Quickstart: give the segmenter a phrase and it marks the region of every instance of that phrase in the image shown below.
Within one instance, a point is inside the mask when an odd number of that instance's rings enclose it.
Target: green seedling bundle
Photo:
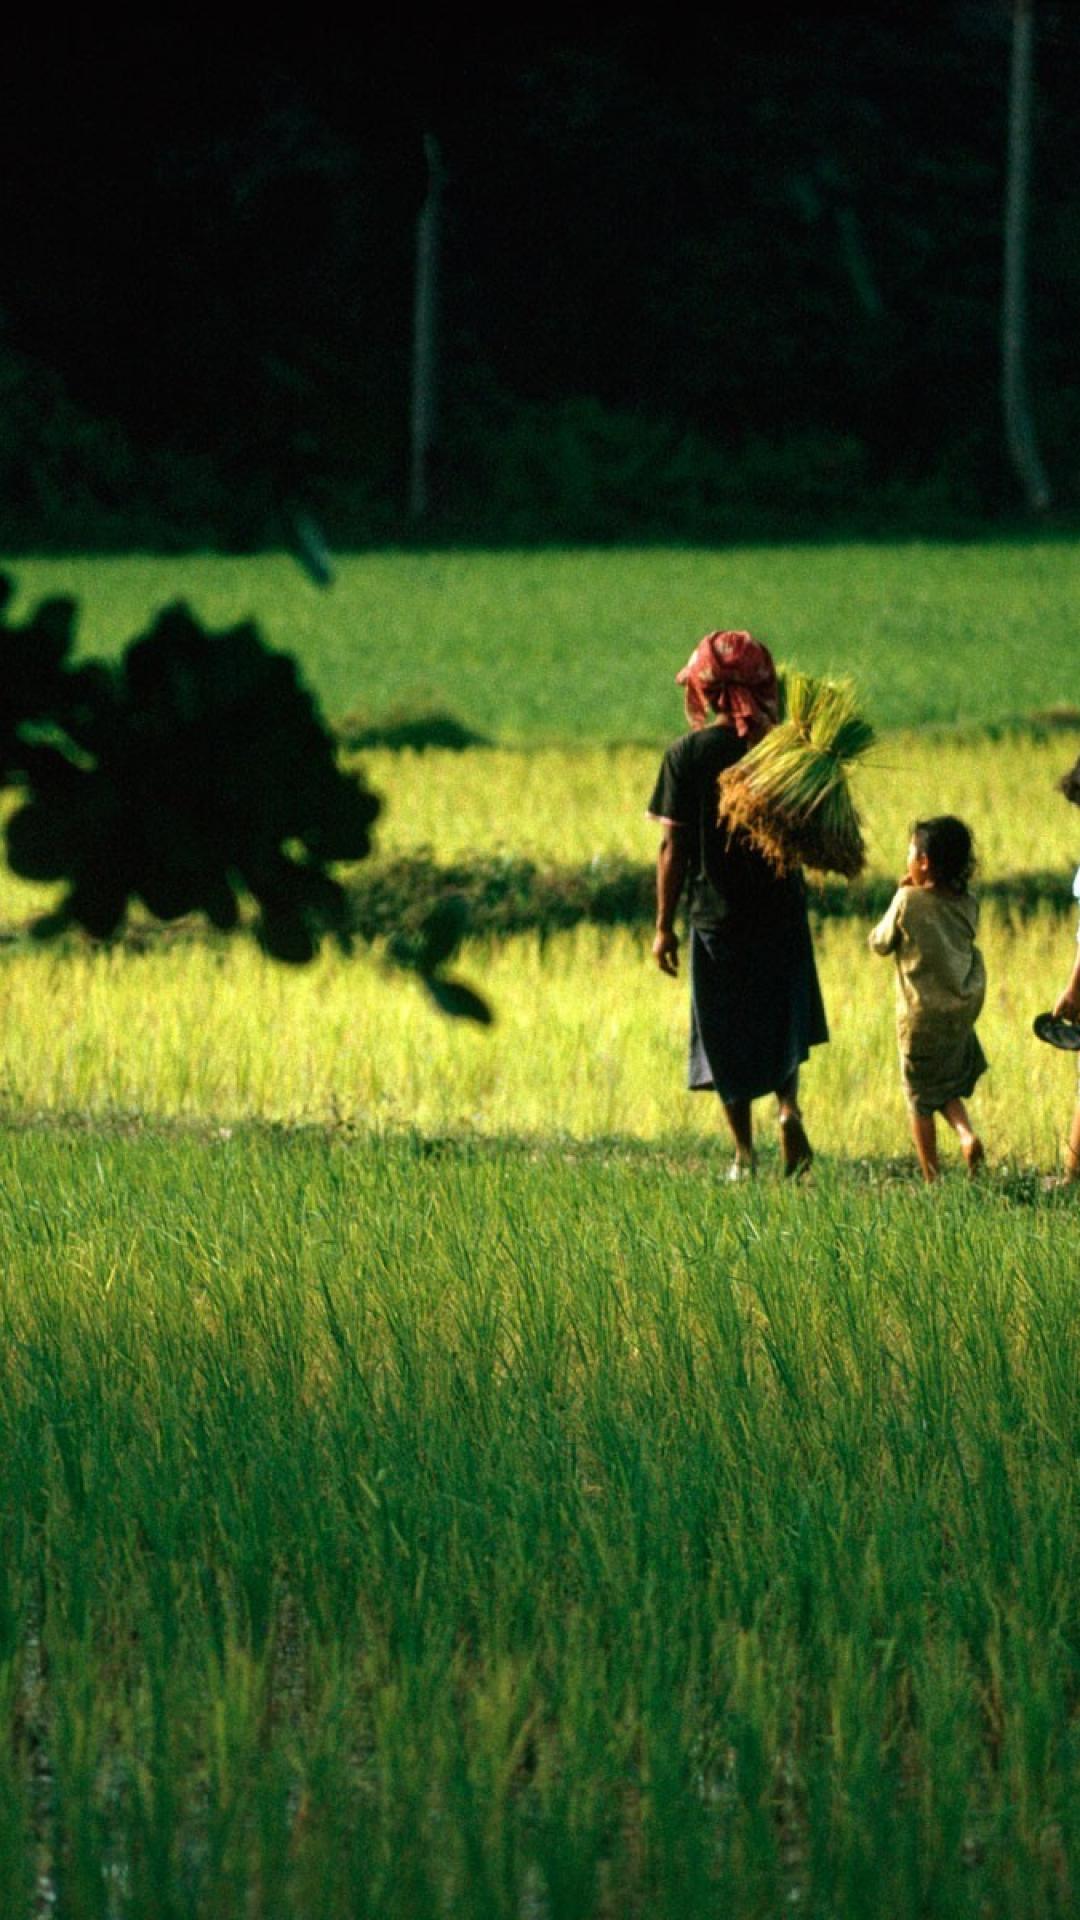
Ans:
[[[719,778],[718,818],[730,832],[741,831],[781,874],[803,867],[855,879],[867,863],[860,820],[850,792],[848,769],[875,742],[874,728],[861,716],[853,681],[821,679],[787,668],[781,674],[785,717],[736,764]]]

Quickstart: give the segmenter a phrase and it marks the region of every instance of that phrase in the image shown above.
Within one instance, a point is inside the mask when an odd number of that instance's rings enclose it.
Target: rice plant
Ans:
[[[1076,1737],[1078,1352],[1074,1205],[1042,1188],[1075,1101],[1075,1066],[1029,1033],[1072,964],[1071,919],[986,908],[980,935],[990,982],[979,1030],[992,1066],[973,1103],[991,1164],[977,1190],[953,1162],[932,1194],[916,1181],[895,1059],[891,986],[854,920],[814,928],[832,1036],[802,1075],[815,1178],[803,1191],[784,1184],[764,1102],[760,1179],[732,1188],[717,1102],[685,1093],[686,987],[660,978],[635,930],[471,946],[461,961],[497,1011],[491,1032],[462,1031],[369,954],[286,973],[241,940],[46,950],[12,937],[0,949],[0,1914],[178,1920],[727,1915],[1038,1917],[1076,1910],[1080,1756]],[[283,562],[131,560],[15,566],[30,599],[60,587],[85,595],[91,653],[183,592],[213,627],[253,614],[304,659],[330,710],[401,701],[402,637],[421,690],[517,750],[362,756],[386,798],[382,851],[523,851],[554,862],[653,857],[656,833],[642,817],[662,744],[679,726],[670,675],[707,599],[818,673],[855,672],[883,739],[859,774],[869,871],[894,876],[914,816],[952,809],[974,824],[982,879],[1076,866],[1076,815],[1053,790],[1078,746],[1064,735],[939,736],[918,726],[1074,700],[1075,543],[990,547],[643,554],[355,556],[330,610]],[[0,914],[9,931],[49,902],[5,879]],[[1032,629],[1040,633],[1040,684],[1028,675]]]
[[[855,878],[862,872],[866,859],[862,830],[849,787],[848,766],[868,751],[876,739],[872,725],[859,713],[857,692],[851,680],[828,681],[788,668],[781,670],[782,710],[780,722],[718,779],[717,820],[731,834],[738,829],[781,875],[803,868]]]
[[[337,582],[329,595],[310,585],[286,555],[4,557],[25,606],[50,593],[73,593],[81,603],[80,643],[90,656],[114,650],[178,596],[213,629],[254,617],[269,640],[297,656],[328,717],[437,707],[504,746],[638,741],[659,747],[678,727],[681,713],[673,678],[695,636],[715,624],[749,629],[810,674],[855,676],[877,728],[1002,722],[1039,709],[1076,708],[1075,609],[1080,581],[1080,546],[1073,537],[958,542],[872,542],[780,546],[373,552],[338,556]]]
[[[1074,1463],[1080,1436],[1074,1237],[1063,1209],[1017,1189],[856,1182],[820,1170],[814,1190],[725,1187],[701,1156],[631,1150],[259,1135],[188,1139],[146,1131],[136,1137],[0,1134],[3,1384],[0,1400],[0,1768],[5,1793],[0,1885],[3,1913],[328,1916],[726,1914],[1051,1916],[1075,1903],[1080,1786],[1073,1677],[1080,1575]]]
[[[84,950],[54,954],[28,945],[0,952],[0,997],[5,1033],[0,1112],[11,1124],[62,1119],[124,1127],[160,1120],[211,1128],[257,1123],[491,1138],[594,1140],[721,1142],[721,1118],[714,1098],[685,1092],[686,985],[662,979],[651,962],[645,932],[582,928],[570,934],[466,948],[461,971],[483,989],[497,1015],[490,1031],[465,1030],[435,1013],[419,987],[381,970],[378,953],[349,960],[329,954],[301,973],[283,970],[246,945],[164,945],[145,952]],[[991,1065],[973,1106],[994,1166],[1054,1167],[1073,1101],[1074,1066],[1031,1035],[1032,1016],[1053,1002],[1072,963],[1074,929],[1044,910],[1019,923],[987,910],[980,933],[990,986],[978,1029]],[[821,924],[815,935],[831,1038],[803,1071],[804,1097],[815,1149],[841,1165],[904,1159],[910,1152],[896,1066],[892,978],[866,949],[866,927],[854,920]],[[760,1110],[767,1162],[774,1148],[766,1104]]]

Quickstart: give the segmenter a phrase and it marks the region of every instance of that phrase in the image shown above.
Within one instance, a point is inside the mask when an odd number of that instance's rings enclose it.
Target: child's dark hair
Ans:
[[[976,865],[973,836],[966,824],[956,816],[946,815],[914,822],[909,832],[918,851],[927,858],[932,878],[936,885],[959,894],[965,891],[972,878]]]
[[[1058,783],[1058,789],[1072,804],[1080,805],[1080,758],[1073,766],[1061,779]]]

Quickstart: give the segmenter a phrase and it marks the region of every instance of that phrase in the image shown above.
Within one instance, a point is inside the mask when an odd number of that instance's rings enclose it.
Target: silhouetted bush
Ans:
[[[851,433],[803,429],[774,438],[752,433],[725,444],[665,419],[604,405],[590,396],[547,402],[521,402],[481,380],[465,401],[450,405],[424,535],[466,540],[770,538],[815,531],[969,531],[995,509],[982,481],[988,465],[983,444],[946,450],[934,471],[910,476],[872,471],[867,451]],[[415,537],[404,502],[363,472],[323,474],[299,504],[270,469],[239,467],[225,449],[202,453],[163,445],[139,445],[118,423],[95,417],[72,401],[61,378],[6,347],[0,347],[0,499],[8,551],[63,548],[256,551],[295,543],[297,505],[313,509],[331,547],[348,548]],[[372,732],[386,723],[357,716],[356,745],[459,744],[426,729],[449,726],[450,715],[391,715],[397,741]]]
[[[22,878],[66,884],[60,905],[33,928],[42,939],[76,928],[105,941],[121,932],[134,899],[166,924],[201,916],[224,933],[241,925],[246,897],[256,903],[255,936],[268,955],[285,962],[306,963],[329,933],[347,950],[353,935],[351,899],[331,868],[367,859],[380,806],[357,768],[346,769],[291,656],[268,648],[251,621],[217,634],[204,629],[181,602],[165,609],[146,633],[131,641],[116,665],[70,663],[77,606],[68,596],[42,601],[19,627],[3,622],[13,583],[0,574],[0,783],[23,793],[5,831],[9,864]],[[478,994],[444,973],[468,926],[466,903],[439,898],[403,928],[389,958],[418,975],[442,1011],[487,1024],[492,1014]]]
[[[342,748],[350,752],[375,748],[422,751],[434,748],[455,751],[492,745],[489,738],[466,725],[450,712],[438,709],[415,710],[394,709],[376,719],[359,712],[352,713],[333,723],[333,730]]]
[[[43,934],[75,923],[103,939],[116,932],[133,897],[164,921],[201,910],[221,930],[237,925],[239,897],[246,891],[258,902],[257,938],[271,955],[294,962],[310,959],[325,931],[348,939],[347,898],[329,863],[366,858],[380,804],[358,775],[342,772],[330,737],[289,656],[269,650],[252,622],[215,634],[202,628],[182,603],[164,610],[147,633],[132,641],[117,666],[70,666],[76,608],[69,598],[40,604],[21,628],[3,628],[0,650],[0,752],[4,782],[18,785],[26,795],[7,825],[7,851],[12,870],[29,879],[66,882],[67,893]]]

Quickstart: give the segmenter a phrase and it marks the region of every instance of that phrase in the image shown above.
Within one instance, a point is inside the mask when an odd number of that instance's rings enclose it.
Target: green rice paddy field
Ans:
[[[16,1916],[505,1917],[1071,1915],[1080,1899],[1080,1205],[1044,1188],[1075,1100],[1075,1063],[1032,1039],[1029,1020],[1062,988],[1076,947],[1073,915],[1008,905],[982,922],[990,991],[980,1030],[992,1067],[972,1103],[991,1163],[980,1186],[962,1179],[952,1146],[937,1190],[915,1182],[893,1054],[891,968],[868,953],[864,919],[822,919],[815,933],[833,1039],[805,1071],[814,1179],[784,1186],[764,1102],[760,1178],[734,1189],[712,1099],[683,1092],[686,991],[651,968],[645,931],[596,929],[468,946],[457,969],[495,1005],[489,1032],[446,1021],[373,951],[283,970],[242,939],[45,950],[17,937],[0,949],[0,1368],[0,1914]],[[854,670],[882,738],[858,788],[875,875],[898,872],[912,815],[951,808],[975,825],[985,881],[1072,871],[1080,859],[1080,816],[1053,789],[1080,748],[1077,728],[1013,724],[1080,699],[1073,627],[1080,549],[1065,541],[1014,546],[352,557],[322,599],[284,560],[14,562],[21,604],[62,589],[82,598],[86,651],[105,651],[178,595],[220,626],[252,614],[299,657],[331,714],[441,707],[498,743],[466,752],[363,755],[387,803],[377,858],[427,849],[440,861],[496,851],[563,865],[653,856],[656,830],[642,817],[661,745],[681,724],[673,673],[708,625],[751,624],[799,666]],[[5,877],[0,922],[17,929],[46,897]]]
[[[673,674],[708,627],[749,627],[806,671],[854,671],[879,726],[992,722],[1077,701],[1074,620],[1080,585],[1080,543],[1062,538],[963,545],[912,542],[712,550],[695,548],[389,553],[345,557],[329,595],[310,585],[289,558],[65,558],[11,561],[18,613],[46,592],[72,592],[83,606],[82,643],[90,654],[113,653],[167,602],[181,596],[212,627],[255,616],[270,641],[298,655],[328,715],[437,706],[503,744],[665,740],[673,722]]]

